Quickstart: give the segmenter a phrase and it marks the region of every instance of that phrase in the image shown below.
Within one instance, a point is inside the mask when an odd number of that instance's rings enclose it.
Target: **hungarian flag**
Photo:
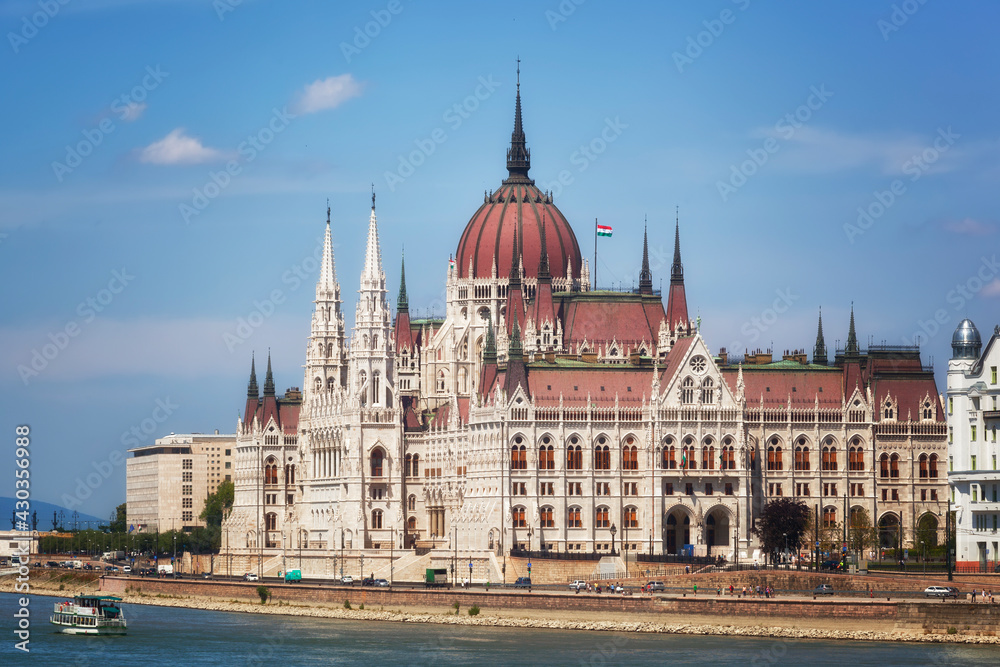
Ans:
[[[453,271],[456,267],[456,260],[454,259],[449,259],[449,269]]]
[[[611,237],[613,230],[611,226],[597,224],[597,236]]]
[[[687,465],[687,452],[686,450],[682,450],[682,455],[680,465],[681,469],[686,469]]]

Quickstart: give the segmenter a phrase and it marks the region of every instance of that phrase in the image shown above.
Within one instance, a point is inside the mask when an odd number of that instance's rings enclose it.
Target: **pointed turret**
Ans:
[[[552,278],[550,271],[549,261],[547,249],[546,230],[546,221],[543,213],[543,217],[540,234],[540,255],[538,269],[538,281],[540,282],[544,280],[550,283]]]
[[[552,277],[550,273],[546,243],[546,222],[544,216],[541,228],[541,253],[539,263],[538,275],[533,312],[533,318],[534,326],[538,332],[542,330],[547,321],[553,333],[555,328],[555,311],[552,296]]]
[[[813,355],[813,364],[827,365],[828,361],[827,352],[824,337],[822,319],[822,313],[820,308],[819,315],[817,337]]]
[[[649,265],[648,248],[648,238],[647,229],[644,223],[644,237],[643,242],[642,265],[639,280],[639,294],[652,294],[652,277]]]
[[[346,381],[346,343],[339,282],[336,273],[332,237],[331,209],[328,201],[322,260],[319,275],[317,279],[315,305],[306,355],[306,363],[303,386],[307,392],[331,391],[343,387]]]
[[[518,240],[518,234],[515,230],[512,259],[509,274],[506,309],[506,329],[509,336],[515,323],[520,327],[525,321],[524,299],[522,292],[521,269],[521,257]]]
[[[321,290],[334,291],[337,281],[332,242],[331,225],[331,210],[328,201],[327,216],[324,243],[323,254],[319,278],[317,284],[317,296]]]
[[[854,314],[853,304],[852,302],[848,337],[845,352],[846,356],[855,356],[859,355],[860,351],[856,334]]]
[[[270,351],[268,354],[268,359],[264,390],[264,396],[275,396],[275,386],[272,371]]]
[[[256,374],[254,357],[252,357],[250,376],[248,384],[247,399],[243,420],[243,428],[247,430],[252,429],[253,420],[258,408],[260,402],[259,391]]]
[[[519,325],[515,322],[510,338],[505,379],[505,390],[509,398],[520,385],[527,393],[529,390],[526,367],[524,361]]]
[[[675,243],[666,315],[668,327],[672,331],[680,327],[687,327],[689,323],[684,283],[683,266],[681,260],[679,233],[679,214],[678,214],[675,227]]]
[[[255,399],[259,398],[259,391],[255,368],[255,360],[252,354],[252,361],[249,381],[248,384],[248,390],[247,397]]]
[[[478,388],[479,393],[482,397],[486,397],[491,393],[498,374],[497,361],[497,353],[495,335],[491,319],[489,320],[485,345],[483,353],[482,363]]]
[[[413,354],[415,348],[412,335],[410,318],[408,310],[408,298],[406,290],[405,273],[405,256],[401,260],[401,274],[399,294],[397,300],[397,312],[395,324],[395,331],[396,351],[401,352],[405,350]]]
[[[509,174],[508,178],[504,180],[504,184],[518,183],[533,184],[532,180],[528,178],[528,172],[530,168],[530,151],[526,146],[526,139],[522,124],[522,117],[521,102],[519,90],[519,60],[518,58],[517,81],[514,127],[512,134],[510,147],[507,152],[507,166]]]
[[[369,281],[374,284],[380,284],[383,277],[379,239],[375,206],[375,194],[373,190],[372,197],[372,204],[369,225],[364,268],[362,275],[362,283]]]

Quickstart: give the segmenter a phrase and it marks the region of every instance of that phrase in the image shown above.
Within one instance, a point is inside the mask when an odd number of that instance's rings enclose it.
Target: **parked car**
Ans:
[[[349,575],[343,575],[341,578],[341,583],[347,585],[353,585],[354,581],[353,576]]]
[[[245,581],[252,582],[259,581],[259,578],[257,574],[252,572],[248,572],[244,574],[243,578]]]
[[[519,577],[514,584],[514,588],[531,588],[531,579],[528,577]]]
[[[925,597],[929,598],[934,597],[946,598],[951,597],[956,599],[959,597],[959,593],[957,589],[953,587],[939,586],[930,586],[925,589],[924,592]]]
[[[655,591],[665,591],[665,586],[663,582],[659,581],[649,581],[646,586],[646,590],[650,592]]]
[[[587,582],[584,580],[576,580],[569,584],[569,588],[572,590],[585,590],[587,587]]]
[[[813,593],[814,596],[823,595],[834,595],[834,589],[832,585],[828,584],[820,584],[814,588]]]
[[[212,579],[213,577],[212,573],[210,572],[206,572],[202,574],[202,578],[205,579]]]
[[[131,574],[132,570],[132,569],[129,565],[125,565],[124,567],[123,565],[122,572],[125,574]]]
[[[60,564],[58,562],[54,561],[49,561],[46,563],[46,567],[51,568],[59,568]]]
[[[366,577],[362,579],[361,585],[364,586],[374,586],[375,584],[375,579],[372,577]]]
[[[379,587],[387,587],[389,586],[389,582],[385,579],[380,578],[374,580],[374,586]]]

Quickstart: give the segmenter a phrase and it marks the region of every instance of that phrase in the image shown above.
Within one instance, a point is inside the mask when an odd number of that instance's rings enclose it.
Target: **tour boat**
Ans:
[[[126,635],[126,621],[120,606],[121,598],[109,596],[78,595],[71,601],[59,602],[54,605],[54,612],[50,619],[51,623],[59,627],[59,632],[70,634],[95,635]]]

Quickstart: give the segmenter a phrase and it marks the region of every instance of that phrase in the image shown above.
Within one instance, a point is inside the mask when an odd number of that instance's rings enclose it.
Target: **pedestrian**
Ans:
[[[721,597],[722,589],[722,588],[720,585],[717,590],[717,597]]]
[[[695,597],[697,594],[697,590],[698,588],[696,582],[693,587],[693,593]]]
[[[490,582],[487,578],[487,580],[485,583],[485,590],[488,592],[490,584]]]
[[[730,596],[733,596],[734,592],[734,588],[733,584],[730,584],[729,587],[729,592]]]
[[[975,588],[972,591],[971,595],[971,599],[972,603],[976,603],[976,598],[977,592]]]

